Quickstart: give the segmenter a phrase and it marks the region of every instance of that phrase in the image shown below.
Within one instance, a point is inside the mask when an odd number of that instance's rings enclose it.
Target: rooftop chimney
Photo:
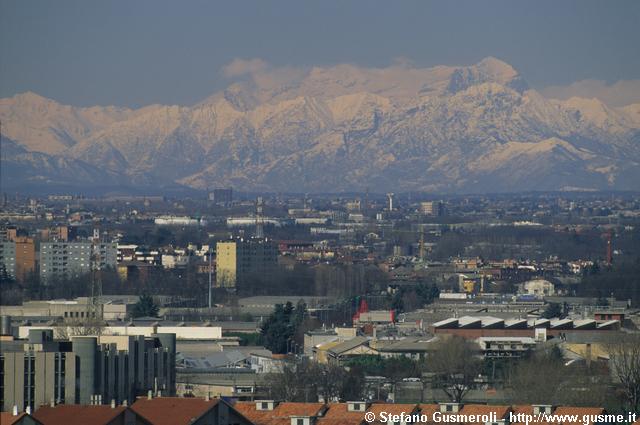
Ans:
[[[13,416],[17,416],[18,414],[18,409],[17,405],[14,405],[12,410],[12,414]]]
[[[112,409],[115,409],[116,405],[116,403],[115,399],[111,399],[111,401],[110,405]]]
[[[31,413],[31,406],[28,405],[25,410],[25,411],[29,416]]]
[[[256,400],[256,410],[262,411],[269,410],[274,410],[276,403],[274,400]]]
[[[440,410],[440,412],[445,413],[455,413],[459,412],[460,408],[461,407],[459,403],[441,403],[439,404]]]
[[[149,390],[148,393],[147,397],[149,401],[150,400],[153,398],[153,394],[152,390]]]

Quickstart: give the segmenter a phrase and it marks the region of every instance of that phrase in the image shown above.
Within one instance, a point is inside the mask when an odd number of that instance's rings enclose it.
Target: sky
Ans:
[[[581,86],[583,80],[593,81],[591,91],[622,81],[617,87],[619,93],[627,80],[636,80],[634,88],[640,85],[640,1],[622,0],[613,2],[585,0],[559,1],[414,1],[334,0],[312,1],[288,0],[176,1],[150,0],[70,1],[0,0],[0,98],[30,90],[63,103],[79,106],[112,105],[136,107],[154,103],[190,105],[227,86],[233,77],[228,65],[239,58],[280,67],[329,66],[345,62],[370,67],[385,67],[402,57],[418,67],[441,65],[470,65],[487,56],[494,56],[512,64],[534,88],[556,87],[559,92]]]

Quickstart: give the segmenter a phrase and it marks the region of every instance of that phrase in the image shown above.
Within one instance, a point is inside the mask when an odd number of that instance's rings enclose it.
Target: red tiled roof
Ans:
[[[318,416],[325,408],[325,403],[319,403],[285,402],[277,404],[273,410],[256,410],[256,402],[238,402],[234,404],[234,408],[240,412],[244,416],[256,425],[289,425],[291,416]]]
[[[23,412],[18,414],[14,416],[11,412],[0,412],[0,425],[12,425],[17,423],[24,417],[29,415]],[[39,425],[44,425],[32,416],[31,418],[35,423]]]
[[[523,414],[526,415],[533,415],[533,406],[531,405],[513,405],[512,408],[513,415]],[[511,425],[520,425],[526,423],[523,421],[519,421],[515,420]]]
[[[306,403],[284,402],[278,404],[274,410],[277,416],[283,417],[298,416],[317,416],[321,411],[325,409],[325,403]]]
[[[422,415],[426,415],[430,417],[432,417],[433,413],[434,413],[440,410],[440,406],[437,404],[419,404],[418,407]]]
[[[118,406],[114,408],[106,405],[91,406],[75,405],[58,405],[54,407],[46,406],[39,407],[32,416],[41,422],[46,425],[84,425],[88,424],[97,425],[106,425],[125,412],[126,407],[122,406]]]
[[[146,398],[141,397],[132,404],[131,408],[134,412],[154,425],[189,425],[194,419],[198,419],[219,403],[219,399],[206,400],[201,398],[158,397],[150,400]]]
[[[5,425],[12,425],[22,418],[27,413],[21,413],[15,416],[10,412],[0,412],[0,424]]]
[[[474,415],[488,415],[494,412],[498,420],[506,418],[508,419],[509,411],[511,410],[511,406],[505,406],[483,405],[472,404],[470,405],[464,405],[460,411],[460,414],[467,415],[467,416]],[[477,421],[473,423],[484,424],[484,422]]]
[[[403,413],[409,415],[417,412],[418,408],[418,404],[406,404],[384,403],[377,403],[371,405],[367,411],[372,412],[376,415],[376,419],[374,423],[382,423],[380,415],[383,412],[388,415],[399,415]]]
[[[578,415],[578,422],[564,422],[564,425],[571,424],[583,424],[582,419],[583,415],[599,415],[605,412],[605,408],[593,407],[576,407],[560,406],[553,411],[553,415]]]
[[[249,420],[256,425],[268,425],[273,415],[273,411],[263,410],[256,410],[256,402],[236,402],[233,406],[237,411]]]
[[[323,417],[319,418],[317,424],[320,425],[360,425],[364,420],[364,411],[360,412],[348,411],[348,403],[330,403],[328,406],[328,410],[324,413]]]

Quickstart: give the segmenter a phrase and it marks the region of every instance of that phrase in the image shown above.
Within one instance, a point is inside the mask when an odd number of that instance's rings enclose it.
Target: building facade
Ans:
[[[157,394],[175,395],[175,367],[176,343],[174,334],[155,334],[147,338],[143,336],[79,336],[66,340],[54,340],[52,330],[32,330],[27,340],[3,341],[0,353],[0,382],[2,386],[0,393],[0,410],[11,411],[15,405],[19,411],[25,411],[29,405],[32,411],[43,405],[48,405],[52,402],[60,404],[109,404],[112,400],[119,404],[125,401],[130,404],[138,396],[152,391]]]
[[[40,277],[45,282],[55,277],[76,277],[89,272],[92,270],[92,257],[94,257],[95,265],[95,269],[102,270],[108,268],[115,268],[117,261],[117,244],[108,242],[93,243],[88,242],[43,242],[40,246]]]
[[[24,282],[28,276],[36,271],[36,252],[34,239],[25,237],[17,237],[15,240],[15,279],[19,282]]]
[[[16,274],[16,246],[15,242],[11,241],[4,241],[0,243],[0,273],[5,274],[11,278],[15,280]]]
[[[216,283],[218,287],[234,289],[244,284],[248,278],[254,275],[266,275],[277,266],[278,248],[275,243],[266,239],[251,239],[247,240],[239,239],[238,240],[218,242],[216,246]]]

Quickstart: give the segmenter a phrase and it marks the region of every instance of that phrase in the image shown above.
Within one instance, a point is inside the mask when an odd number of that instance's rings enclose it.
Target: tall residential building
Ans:
[[[235,289],[244,284],[250,276],[263,276],[274,270],[277,265],[278,249],[277,245],[272,241],[265,239],[237,239],[237,240],[218,242],[216,246],[216,286],[224,288],[231,288]]]
[[[16,243],[12,241],[4,241],[0,243],[0,274],[6,274],[14,280],[16,276]]]
[[[54,277],[76,277],[91,271],[92,267],[92,256],[94,255],[96,269],[100,270],[111,267],[115,269],[117,260],[117,244],[114,242],[105,243],[105,242],[94,243],[90,242],[42,242],[40,246],[40,277],[44,282]]]
[[[440,201],[431,201],[427,202],[420,202],[420,210],[421,214],[429,216],[439,217],[444,215],[444,204]]]
[[[15,405],[19,411],[24,411],[29,405],[33,411],[44,405],[49,405],[52,401],[59,404],[109,404],[113,399],[118,405],[127,400],[130,405],[138,395],[146,395],[149,390],[169,396],[175,395],[175,368],[176,346],[175,334],[154,334],[150,337],[125,335],[111,336],[79,336],[66,340],[53,340],[53,330],[30,330],[28,340],[4,340],[0,348],[0,382],[2,383],[0,405],[1,411],[11,411]]]
[[[29,275],[35,271],[36,267],[36,254],[35,243],[32,238],[22,237],[17,237],[15,241],[15,279],[19,282],[24,282]]]
[[[12,226],[8,226],[10,227],[4,227],[0,228],[0,242],[9,241],[14,241],[17,236],[17,228]]]
[[[69,226],[65,225],[61,225],[41,230],[41,237],[43,241],[48,241],[67,242],[75,240],[77,236],[77,231],[76,227]]]

